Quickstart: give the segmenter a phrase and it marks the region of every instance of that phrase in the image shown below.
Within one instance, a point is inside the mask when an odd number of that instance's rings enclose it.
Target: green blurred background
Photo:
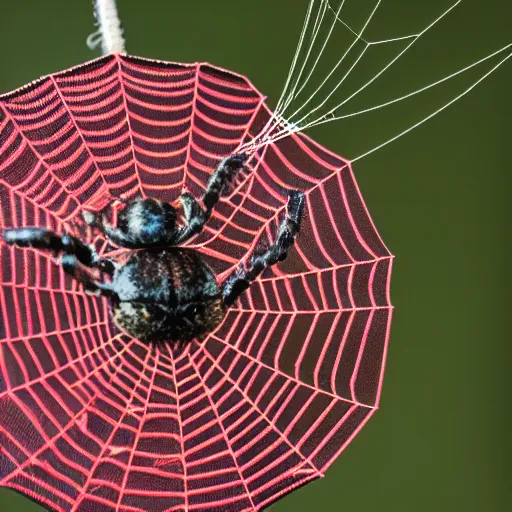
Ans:
[[[511,170],[509,162],[512,68],[512,59],[463,99],[404,137],[355,163],[354,171],[371,214],[387,246],[397,256],[392,285],[392,299],[396,307],[381,409],[322,479],[296,491],[272,507],[272,511],[453,511],[507,511],[512,504],[509,440],[509,333],[510,277],[506,268]],[[207,61],[245,75],[275,104],[284,82],[307,6],[307,0],[143,0],[118,0],[130,54],[180,62]],[[90,0],[2,0],[0,20],[0,92],[6,92],[34,79],[96,57],[85,45],[85,38],[93,30]],[[508,0],[466,0],[384,76],[372,93],[377,101],[418,88],[465,66],[512,41],[512,3]],[[479,73],[470,73],[466,77],[407,101],[397,108],[330,124],[310,132],[321,144],[352,159],[416,122],[470,85]],[[377,38],[395,37],[418,31],[450,4],[441,0],[384,0],[375,28]],[[35,511],[40,507],[10,491],[0,490],[0,510]],[[366,106],[374,103],[369,95]]]

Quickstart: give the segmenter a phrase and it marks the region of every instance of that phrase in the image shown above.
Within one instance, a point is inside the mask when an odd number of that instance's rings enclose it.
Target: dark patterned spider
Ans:
[[[261,254],[253,254],[246,264],[240,264],[219,286],[213,271],[204,261],[198,251],[178,247],[194,235],[200,232],[210,217],[212,210],[239,170],[245,168],[246,154],[234,154],[222,160],[210,178],[202,198],[203,208],[190,193],[185,192],[179,197],[185,222],[183,226],[178,225],[178,213],[172,205],[155,200],[138,198],[128,202],[119,214],[116,228],[105,221],[102,213],[83,212],[86,223],[101,230],[115,245],[134,250],[124,263],[98,256],[94,248],[70,234],[59,235],[43,228],[35,227],[3,230],[3,239],[8,244],[63,253],[60,262],[64,270],[83,285],[88,292],[108,297],[112,304],[114,322],[118,328],[141,340],[149,342],[176,341],[183,344],[195,338],[200,338],[215,328],[222,320],[226,311],[250,285],[265,268],[285,259],[299,230],[305,202],[304,194],[298,191],[288,191],[287,217],[280,224],[275,242]],[[83,266],[97,269],[111,277],[111,282],[98,282]]]

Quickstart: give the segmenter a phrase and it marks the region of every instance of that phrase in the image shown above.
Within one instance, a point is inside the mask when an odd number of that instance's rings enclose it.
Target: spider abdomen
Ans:
[[[113,280],[114,290],[120,299],[113,307],[114,321],[118,328],[141,340],[154,342],[169,341],[185,342],[201,337],[216,327],[224,317],[225,309],[215,275],[197,251],[177,248],[156,248],[139,250],[133,253],[125,264],[115,274]]]

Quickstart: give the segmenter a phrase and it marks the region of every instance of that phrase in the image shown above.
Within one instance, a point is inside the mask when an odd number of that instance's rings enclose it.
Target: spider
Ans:
[[[173,205],[150,198],[139,198],[121,201],[125,206],[119,213],[116,227],[104,220],[103,211],[95,213],[85,210],[82,215],[87,224],[98,229],[117,246],[132,250],[124,263],[108,258],[101,258],[94,248],[69,233],[61,235],[40,227],[3,230],[3,239],[7,244],[62,253],[59,261],[64,271],[82,284],[87,292],[109,298],[114,322],[119,329],[145,342],[158,343],[166,341],[184,344],[196,338],[200,339],[220,324],[226,312],[264,269],[285,259],[299,231],[305,203],[304,193],[294,190],[288,191],[287,213],[279,226],[275,242],[265,250],[252,254],[246,263],[239,263],[220,285],[214,273],[197,250],[179,247],[185,242],[201,231],[210,217],[215,205],[241,169],[248,170],[245,164],[249,155],[241,153],[224,158],[210,177],[202,198],[203,208],[191,194],[186,191],[179,197],[185,224],[179,225],[177,209]],[[110,281],[100,282],[85,267],[96,269],[110,277]]]

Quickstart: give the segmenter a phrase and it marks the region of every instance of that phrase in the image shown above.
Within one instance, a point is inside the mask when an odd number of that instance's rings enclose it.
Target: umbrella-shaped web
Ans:
[[[321,476],[373,413],[378,405],[391,313],[389,291],[392,257],[376,232],[358,190],[349,163],[298,133],[257,150],[250,161],[251,172],[240,178],[230,196],[216,207],[209,225],[190,245],[202,252],[219,277],[258,246],[272,242],[286,203],[286,189],[305,190],[308,209],[295,248],[284,263],[267,270],[227,315],[220,327],[202,342],[193,342],[182,352],[152,348],[114,329],[106,300],[84,294],[78,284],[66,277],[48,254],[1,245],[0,330],[0,483],[29,495],[56,510],[184,510],[223,511],[260,510],[293,489]],[[0,227],[45,226],[58,232],[69,230],[94,243],[100,253],[114,255],[122,253],[81,222],[81,210],[102,208],[116,197],[142,195],[173,202],[185,187],[198,197],[217,161],[258,136],[271,116],[262,96],[247,79],[205,64],[178,65],[112,55],[46,78],[0,98]]]

